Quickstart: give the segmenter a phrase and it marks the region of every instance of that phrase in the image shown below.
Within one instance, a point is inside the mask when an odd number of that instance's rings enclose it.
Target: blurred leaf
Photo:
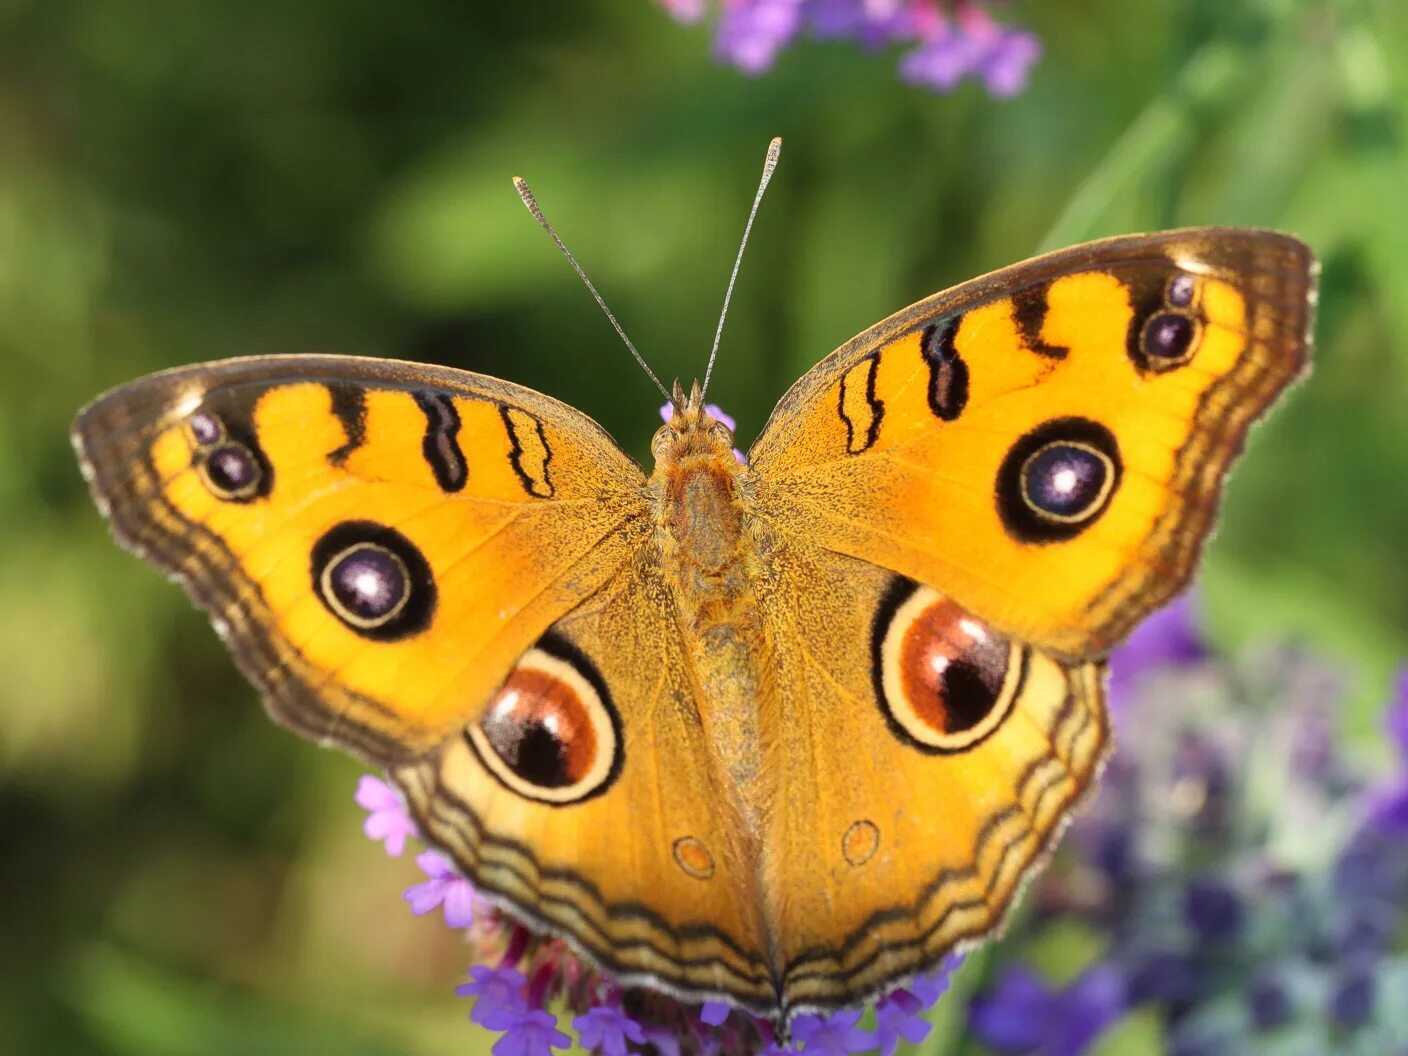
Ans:
[[[1161,1056],[1166,1052],[1161,1017],[1154,1009],[1135,1010],[1121,1017],[1114,1025],[1103,1032],[1088,1051],[1090,1056]]]

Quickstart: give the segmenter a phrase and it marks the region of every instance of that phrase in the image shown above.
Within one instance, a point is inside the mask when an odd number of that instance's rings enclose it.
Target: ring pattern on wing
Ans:
[[[1002,724],[1020,692],[1027,665],[1024,650],[935,590],[900,579],[878,610],[872,648],[877,695],[894,731],[925,752],[949,754],[967,751],[982,742]]]
[[[558,806],[579,802],[604,792],[619,771],[622,755],[620,723],[599,676],[584,656],[546,641],[529,650],[512,670],[476,722],[467,726],[466,737],[481,762],[505,787],[526,798]]]

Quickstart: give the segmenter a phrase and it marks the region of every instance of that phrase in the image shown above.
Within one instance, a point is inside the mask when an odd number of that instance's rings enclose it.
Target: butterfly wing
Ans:
[[[767,622],[777,669],[777,723],[769,728],[775,756],[791,762],[774,770],[764,881],[784,1014],[851,1005],[938,964],[946,954],[999,928],[1025,880],[1058,838],[1068,813],[1096,779],[1109,739],[1099,663],[1066,664],[1039,648],[1005,637],[934,590],[872,564],[799,541],[778,547],[768,587]]]
[[[1094,780],[1108,743],[1100,659],[1142,616],[1185,584],[1211,523],[1223,478],[1250,425],[1305,365],[1315,266],[1305,246],[1284,236],[1252,231],[1206,229],[1110,240],[1038,258],[923,301],[857,337],[803,377],[783,399],[748,457],[755,515],[771,534],[769,580],[761,587],[777,695],[766,731],[773,768],[764,883],[784,1010],[846,1005],[937,964],[945,954],[998,928],[1026,878],[1056,840],[1071,809]]]
[[[785,536],[799,536],[933,585],[1011,635],[1075,659],[1103,655],[1145,614],[1185,585],[1211,524],[1223,478],[1251,423],[1305,366],[1317,268],[1306,246],[1291,238],[1263,231],[1207,228],[1107,240],[1040,257],[924,300],[861,334],[803,376],[783,398],[750,454],[761,513]]]
[[[235,360],[170,371],[133,382],[99,398],[77,418],[73,439],[94,494],[121,542],[180,581],[211,618],[276,720],[313,739],[332,742],[378,764],[420,754],[458,731],[547,627],[610,580],[646,530],[640,470],[595,423],[557,401],[522,387],[454,370],[346,357],[302,356]]]
[[[764,1010],[773,1004],[749,849],[744,843],[699,723],[699,706],[660,569],[647,543],[652,527],[639,468],[587,417],[543,395],[498,380],[446,369],[340,357],[282,357],[205,365],[144,378],[100,398],[77,419],[74,440],[96,496],[121,542],[179,579],[211,617],[278,722],[390,768],[426,838],[447,851],[487,898],[555,932],[620,976],[696,994],[723,993]]]
[[[643,552],[590,600],[556,624],[510,675],[479,721],[431,755],[392,771],[428,835],[454,857],[479,890],[560,935],[626,985],[644,983],[698,1000],[717,995],[767,1014],[776,1008],[756,874],[757,846],[734,809],[729,777],[705,736],[700,711],[707,706],[683,646],[684,639],[660,566],[651,554]],[[552,757],[577,761],[565,776],[532,767],[528,742],[550,727],[561,747]]]

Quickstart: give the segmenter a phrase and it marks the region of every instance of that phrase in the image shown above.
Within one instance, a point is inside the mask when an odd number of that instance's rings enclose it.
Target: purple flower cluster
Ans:
[[[947,93],[968,77],[980,81],[993,96],[1010,97],[1025,89],[1030,69],[1042,53],[1039,39],[1027,30],[1000,25],[976,0],[717,0],[720,11],[714,45],[719,58],[747,73],[758,74],[770,68],[780,52],[803,33],[818,39],[851,39],[869,50],[892,43],[912,46],[900,60],[900,76],[909,83]],[[679,22],[694,23],[706,17],[707,0],[660,0]]]
[[[1191,605],[1186,599],[1153,616],[1111,660],[1111,703],[1120,743],[1098,795],[1033,893],[1035,910],[1001,955],[1050,934],[1083,933],[1087,947],[1105,950],[1067,985],[1057,986],[1024,966],[1009,963],[969,1006],[970,1033],[997,1053],[1077,1056],[1090,1051],[1115,1023],[1137,1010],[1156,1014],[1167,1052],[1180,1056],[1228,1052],[1408,1052],[1408,667],[1400,675],[1386,728],[1401,757],[1397,772],[1381,783],[1366,781],[1335,743],[1333,719],[1340,690],[1332,671],[1294,649],[1265,651],[1230,660],[1210,652],[1193,626]]]
[[[792,1040],[786,1046],[777,1044],[770,1024],[717,1001],[688,1007],[663,994],[641,991],[625,992],[576,958],[561,941],[534,934],[484,901],[443,854],[429,849],[415,858],[427,879],[406,890],[405,899],[414,913],[423,916],[440,907],[448,927],[467,930],[481,962],[469,967],[469,980],[456,988],[456,994],[473,1000],[469,1020],[499,1036],[492,1048],[493,1056],[550,1056],[573,1045],[573,1036],[560,1028],[554,1006],[571,1015],[570,1025],[580,1046],[601,1056],[627,1056],[652,1050],[660,1056],[744,1056],[801,1052],[821,1056],[843,1056],[872,1052],[892,1056],[901,1042],[918,1043],[932,1028],[923,1016],[943,996],[958,958],[875,1001],[875,1031],[860,1028],[863,1008],[844,1010],[828,1016],[801,1015],[792,1023]],[[364,826],[367,836],[384,844],[387,853],[398,857],[418,830],[396,788],[378,777],[363,775],[354,798],[368,813]]]

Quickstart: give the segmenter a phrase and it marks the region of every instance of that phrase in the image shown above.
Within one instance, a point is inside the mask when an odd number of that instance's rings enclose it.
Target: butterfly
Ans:
[[[1251,425],[1306,365],[1317,268],[1308,247],[1285,235],[1249,229],[1205,228],[1115,238],[1040,256],[919,301],[842,345],[791,386],[742,462],[700,387],[675,386],[646,471],[581,411],[509,381],[442,367],[322,355],[237,359],[164,371],[106,393],[78,415],[73,439],[96,500],[121,543],[177,579],[211,619],[277,723],[387,770],[426,837],[507,914],[557,936],[626,986],[647,985],[686,1000],[720,999],[782,1024],[798,1012],[852,1005],[995,931],[1098,773],[1111,741],[1102,688],[1105,657],[1140,619],[1186,585],[1212,525],[1224,477]]]

